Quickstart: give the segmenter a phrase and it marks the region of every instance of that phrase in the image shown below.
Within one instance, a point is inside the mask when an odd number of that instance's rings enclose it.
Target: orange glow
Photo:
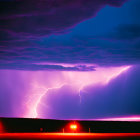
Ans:
[[[71,126],[70,124],[70,128],[74,130],[78,129],[77,128],[77,125],[76,124],[72,124]]]
[[[113,139],[117,140],[115,139],[132,139],[132,140],[136,139],[140,139],[140,133],[3,133],[1,134],[0,135],[0,139],[20,139],[18,140],[22,139],[24,140],[33,139],[37,139],[39,140],[44,139],[48,140],[53,139],[53,140],[64,139],[62,140],[67,139],[71,139],[75,140],[80,139],[90,140],[92,139],[105,140],[109,139],[109,140]]]

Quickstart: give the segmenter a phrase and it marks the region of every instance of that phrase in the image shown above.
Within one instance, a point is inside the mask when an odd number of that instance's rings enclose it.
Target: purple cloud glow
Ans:
[[[79,101],[81,102],[81,97],[80,92],[82,91],[86,92],[85,90],[86,86],[92,85],[96,85],[101,84],[105,85],[109,83],[109,81],[121,74],[122,72],[126,71],[131,67],[129,66],[122,67],[124,66],[120,67],[104,68],[98,68],[97,71],[91,72],[62,72],[61,75],[61,79],[59,79],[55,78],[55,79],[51,86],[46,85],[46,83],[45,83],[42,85],[41,83],[34,80],[33,79],[32,86],[32,91],[30,91],[29,95],[29,99],[27,103],[26,103],[28,108],[27,115],[23,116],[25,117],[34,118],[38,117],[42,117],[43,116],[38,116],[39,105],[42,104],[42,99],[47,96],[48,92],[50,91],[62,89],[65,86],[69,86],[77,93],[79,97]],[[35,77],[40,79],[40,75],[36,75]],[[46,108],[48,106],[47,103],[45,104]],[[47,80],[49,80],[48,78]]]
[[[125,117],[112,118],[98,119],[96,120],[105,121],[129,121],[140,122],[140,116],[131,116],[127,117],[129,116],[123,116]]]

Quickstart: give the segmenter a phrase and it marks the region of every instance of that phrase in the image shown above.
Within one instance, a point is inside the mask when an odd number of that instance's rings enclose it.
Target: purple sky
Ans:
[[[62,0],[0,0],[0,117],[31,117],[67,119],[94,119],[136,115],[140,115],[139,106],[140,108],[139,98],[140,87],[139,89],[140,76],[139,72],[140,68],[140,20],[139,16],[140,0],[69,0],[71,1]]]

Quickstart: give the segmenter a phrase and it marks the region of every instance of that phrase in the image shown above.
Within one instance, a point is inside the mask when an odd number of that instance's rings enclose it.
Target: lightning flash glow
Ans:
[[[129,121],[140,122],[140,116],[131,116],[129,117],[124,117],[112,118],[98,119],[96,120],[105,121]]]
[[[122,66],[120,67],[116,67],[104,68],[100,67],[96,68],[96,71],[84,72],[69,72],[71,71],[65,72],[67,71],[59,72],[53,72],[53,74],[50,72],[41,72],[34,73],[36,74],[32,76],[34,77],[31,84],[31,89],[29,93],[28,94],[27,101],[25,104],[27,107],[27,111],[24,117],[33,118],[41,117],[40,115],[39,117],[38,111],[40,108],[40,104],[42,104],[42,102],[43,98],[47,96],[50,92],[52,90],[58,90],[62,88],[63,88],[64,85],[68,85],[74,89],[79,96],[79,104],[82,100],[81,99],[81,92],[85,92],[86,94],[86,87],[92,85],[92,86],[96,86],[98,84],[102,85],[106,85],[113,79],[118,76],[122,73],[128,70],[131,66]],[[46,103],[45,106],[48,107],[50,106]],[[50,78],[50,73],[51,73],[52,76]]]

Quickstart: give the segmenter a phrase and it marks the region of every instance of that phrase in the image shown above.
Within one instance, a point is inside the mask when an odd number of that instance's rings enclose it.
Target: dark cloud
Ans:
[[[63,32],[67,29],[72,27],[81,22],[89,18],[96,16],[96,15],[99,10],[107,5],[114,6],[121,6],[127,0],[93,0],[73,0],[69,1],[65,0],[33,0],[27,1],[29,0],[15,0],[13,1],[0,1],[0,30],[1,34],[0,41],[4,41],[17,40],[17,39],[21,40],[21,38],[28,39],[35,39],[39,37],[46,36],[53,34],[57,34]]]
[[[86,68],[88,67],[84,64],[92,63],[101,65],[112,64],[116,65],[120,65],[120,59],[122,64],[126,63],[125,64],[133,62],[133,55],[129,54],[130,53],[127,49],[125,54],[121,53],[123,51],[127,48],[124,47],[117,50],[120,51],[119,58],[118,54],[114,54],[115,49],[108,46],[103,46],[95,41],[91,39],[85,40],[85,37],[80,38],[72,38],[64,44],[64,40],[57,41],[54,37],[53,41],[49,41],[49,36],[53,34],[63,34],[68,32],[68,29],[73,27],[79,23],[88,19],[96,16],[99,10],[107,5],[119,7],[128,0],[79,0],[72,0],[68,1],[64,0],[28,0],[15,0],[11,1],[0,1],[0,64],[1,69],[40,70],[75,70],[80,71],[78,70],[86,71],[95,69],[91,67]],[[62,63],[83,64],[84,67],[80,68],[74,67],[70,67],[66,68],[60,65],[61,66],[56,65],[52,66],[48,65],[36,65],[36,63],[43,63],[41,62],[56,63]],[[45,44],[41,42],[42,37],[46,37],[48,40]],[[126,58],[128,60],[121,60]]]
[[[32,71],[43,70],[54,71],[52,70],[57,71],[55,70],[62,71],[95,71],[95,67],[93,66],[80,65],[68,67],[69,66],[65,67],[61,65],[54,65],[56,64],[52,65],[47,65],[31,64],[26,64],[22,63],[24,64],[20,63],[15,64],[11,63],[13,64],[8,63],[10,64],[0,64],[0,69],[8,69],[21,70]]]
[[[92,38],[93,37],[81,36],[82,37],[73,36],[72,38],[64,40],[59,40],[59,41],[55,38],[54,37],[53,42],[50,42],[46,40],[45,43],[37,42],[36,43],[32,42],[13,42],[12,45],[9,42],[8,46],[4,46],[4,45],[0,47],[0,64],[1,62],[0,68],[3,69],[18,69],[39,70],[39,66],[41,71],[42,70],[53,69],[63,70],[67,70],[67,69],[60,65],[61,66],[55,66],[57,64],[59,65],[60,63],[73,64],[75,65],[82,64],[86,66],[86,64],[97,64],[101,66],[112,66],[129,65],[138,64],[140,61],[140,46],[139,48],[140,42],[136,42],[130,41],[127,42],[124,40],[121,41],[117,40],[96,39]],[[54,66],[43,65],[40,64],[45,62],[54,64]],[[69,70],[79,70],[79,68],[75,67],[71,68],[70,66]],[[89,69],[83,67],[82,71],[83,70],[92,70],[92,68],[87,68]]]
[[[125,24],[124,25],[120,25],[115,29],[114,33],[111,34],[113,35],[109,36],[117,39],[120,40],[126,40],[131,41],[136,40],[140,40],[140,24]]]

